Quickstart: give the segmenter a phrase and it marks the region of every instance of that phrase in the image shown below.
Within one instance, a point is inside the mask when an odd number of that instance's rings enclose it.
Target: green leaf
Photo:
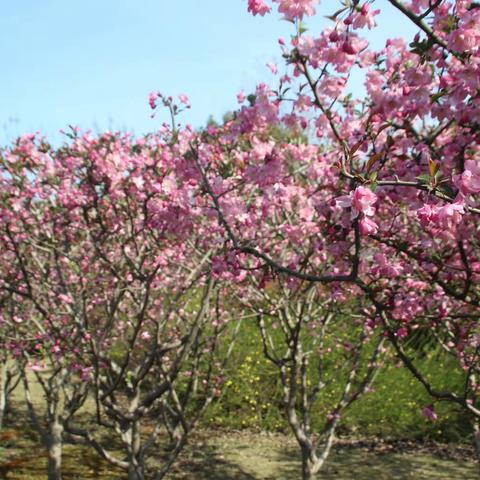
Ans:
[[[298,29],[300,34],[300,35],[306,32],[307,30],[308,32],[308,29],[305,24],[304,22],[300,22],[299,25]]]
[[[431,179],[430,175],[426,174],[423,174],[415,178],[418,180],[423,184],[427,184],[426,185],[430,184]]]

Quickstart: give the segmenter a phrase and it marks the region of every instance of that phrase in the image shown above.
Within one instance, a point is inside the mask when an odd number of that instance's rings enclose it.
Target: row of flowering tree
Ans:
[[[182,220],[181,209],[190,208],[188,185],[183,192],[170,175],[175,148],[158,138],[134,144],[126,137],[106,136],[73,138],[71,146],[55,151],[32,137],[25,137],[2,156],[2,345],[11,357],[10,370],[21,377],[30,418],[48,452],[48,478],[61,478],[62,445],[66,433],[89,444],[106,460],[127,471],[130,479],[144,479],[147,460],[160,434],[170,436],[169,454],[155,475],[162,478],[184,446],[188,435],[203,411],[218,393],[224,367],[231,349],[227,348],[219,359],[218,354],[229,320],[225,306],[228,284],[218,284],[212,273],[211,260],[217,248],[202,225],[202,217],[191,213],[186,221]],[[87,404],[91,418],[86,427],[76,421],[76,415]],[[124,452],[118,455],[108,449],[116,435]],[[44,402],[32,395],[32,381],[40,385]],[[147,418],[151,428],[146,438],[142,427]]]
[[[372,50],[362,32],[375,28],[381,2],[348,0],[319,7],[319,0],[248,0],[248,10],[255,15],[270,14],[273,4],[292,25],[291,40],[279,39],[285,67],[269,66],[279,79],[275,88],[261,82],[252,96],[238,95],[241,106],[226,123],[198,132],[178,125],[176,115],[189,100],[183,95],[178,106],[172,98],[152,93],[150,107],[165,106],[171,113],[172,125],[137,141],[126,135],[72,135],[70,143],[57,149],[31,136],[24,136],[1,154],[0,298],[2,342],[11,359],[4,397],[10,390],[8,383],[21,378],[30,415],[49,454],[49,479],[61,479],[61,447],[65,432],[91,445],[104,458],[127,471],[130,479],[161,478],[168,471],[202,412],[219,392],[232,343],[243,316],[255,315],[266,358],[278,367],[287,418],[302,451],[303,479],[313,478],[328,456],[342,411],[366,392],[389,346],[435,401],[450,401],[463,408],[474,424],[480,419],[478,388],[480,343],[479,318],[480,112],[480,6],[474,1],[387,0],[402,21],[413,23],[419,32],[412,40],[388,39],[382,50]],[[454,358],[465,380],[459,391],[442,391],[417,365],[406,344],[419,331],[426,332],[432,343]],[[325,335],[335,336],[345,352],[339,399],[320,432],[312,432],[310,413],[324,387]],[[147,462],[160,434],[170,434],[171,451],[161,468]],[[332,23],[323,31],[312,35],[304,23],[322,7]],[[367,94],[360,100],[347,93],[353,69],[363,71]],[[104,430],[119,437],[124,452],[119,457],[102,442]],[[93,402],[95,417],[90,429],[76,421],[87,402]],[[45,405],[36,405],[31,396],[32,371],[45,394]],[[345,341],[345,322],[350,322],[356,338]],[[435,418],[434,407],[428,406],[425,413]]]

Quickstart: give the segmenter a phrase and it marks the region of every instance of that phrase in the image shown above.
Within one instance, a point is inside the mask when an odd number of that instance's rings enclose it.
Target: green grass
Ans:
[[[357,436],[411,439],[429,439],[454,442],[463,441],[471,436],[470,420],[461,408],[449,402],[434,403],[439,419],[433,422],[422,415],[422,409],[433,402],[422,385],[405,369],[401,367],[391,353],[390,357],[376,379],[371,392],[364,395],[345,414],[340,427],[340,433]],[[204,425],[211,427],[219,426],[238,429],[246,428],[270,431],[289,431],[283,414],[279,379],[276,367],[264,358],[260,345],[260,340],[255,323],[245,325],[236,347],[221,397],[211,406],[204,420]],[[437,389],[458,389],[463,381],[463,373],[458,368],[454,359],[442,353],[426,351],[415,362],[420,370],[426,372]],[[313,413],[313,423],[317,426],[322,424],[338,399],[341,382],[336,381],[337,370],[336,366],[343,360],[334,354],[331,358],[331,367],[327,374],[332,379],[331,386],[322,393]]]

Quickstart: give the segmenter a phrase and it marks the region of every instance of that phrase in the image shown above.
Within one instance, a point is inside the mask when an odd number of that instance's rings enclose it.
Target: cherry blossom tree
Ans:
[[[10,344],[14,339],[14,330],[7,320],[9,316],[2,315],[0,322],[0,374],[0,431],[2,428],[7,415],[11,409],[11,395],[20,382],[21,377],[16,363],[10,352]],[[7,293],[0,299],[1,311],[8,309],[11,313],[15,303],[12,298],[11,294]]]
[[[195,208],[193,197],[199,183],[185,169],[183,178],[171,175],[176,163],[185,161],[175,150],[183,148],[180,142],[170,142],[170,133],[133,142],[127,137],[108,134],[96,138],[73,131],[70,145],[55,150],[33,137],[22,138],[2,156],[2,264],[2,291],[14,299],[12,310],[6,309],[3,317],[14,334],[8,347],[20,366],[27,405],[33,422],[49,455],[49,479],[61,479],[61,452],[65,432],[84,439],[110,462],[126,470],[131,479],[144,479],[147,458],[164,426],[171,434],[172,452],[156,477],[162,479],[185,444],[188,435],[207,406],[219,392],[223,370],[231,349],[222,349],[223,357],[219,357],[219,346],[229,320],[223,306],[227,284],[219,285],[212,276],[212,259],[215,249],[203,224],[205,220]],[[98,426],[120,436],[127,460],[116,458],[99,440],[94,427],[80,428],[73,417],[85,403],[89,395],[93,398]],[[32,400],[31,385],[32,373],[43,390],[45,403],[43,410]],[[143,444],[141,425],[152,421],[155,428]]]
[[[311,479],[322,469],[335,442],[336,432],[342,417],[351,405],[369,391],[383,363],[387,350],[384,346],[386,336],[372,328],[368,317],[351,316],[351,308],[356,300],[338,297],[335,290],[315,283],[284,281],[274,276],[269,280],[262,279],[263,284],[260,289],[256,282],[251,282],[246,292],[242,293],[241,300],[249,310],[257,311],[257,324],[262,342],[264,355],[277,369],[282,391],[282,399],[286,417],[299,446],[302,460],[302,478]],[[328,404],[330,409],[320,426],[312,424],[313,413],[317,412],[320,404]],[[332,403],[324,398],[333,393],[336,398]]]
[[[275,87],[262,83],[229,122],[211,134],[214,146],[199,139],[191,148],[205,183],[205,190],[231,252],[225,268],[235,262],[237,269],[266,268],[299,280],[328,284],[357,293],[371,302],[365,310],[373,323],[385,331],[401,360],[434,398],[461,405],[469,415],[478,418],[478,361],[479,251],[478,247],[479,183],[479,39],[480,8],[476,1],[389,1],[402,21],[412,23],[419,31],[412,39],[389,39],[380,51],[369,48],[367,31],[376,27],[381,2],[337,1],[337,9],[315,0],[248,1],[248,10],[255,15],[267,15],[276,4],[279,13],[292,23],[294,32],[289,42],[278,39],[286,65]],[[420,328],[428,329],[441,349],[456,357],[459,370],[465,373],[464,387],[456,392],[439,391],[416,366],[404,343]],[[273,129],[283,125],[306,134],[311,145],[275,141]],[[347,91],[355,68],[364,73],[366,96],[359,99]],[[315,35],[308,30],[308,18],[320,12],[330,15],[331,25]]]

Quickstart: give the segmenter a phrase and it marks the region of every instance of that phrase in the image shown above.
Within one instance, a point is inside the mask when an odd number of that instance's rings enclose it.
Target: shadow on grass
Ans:
[[[204,445],[200,447],[192,446],[190,450],[185,457],[188,457],[180,461],[167,478],[171,480],[257,480],[257,477],[250,473],[240,464],[227,458],[221,448],[209,445]]]
[[[341,479],[346,480],[369,480],[373,478],[377,480],[472,480],[480,479],[480,472],[474,462],[466,462],[449,460],[426,454],[384,452],[386,453],[374,453],[364,449],[348,447],[336,447],[328,459],[324,467],[317,476],[323,480]],[[299,453],[293,450],[277,451],[276,463],[288,467],[279,471],[278,480],[291,480],[300,478],[300,470]]]
[[[300,476],[300,459],[298,450],[291,438],[277,436],[273,438],[250,433],[221,433],[213,431],[204,431],[194,436],[167,478],[174,480],[298,480]],[[336,446],[319,476],[323,480],[423,480],[472,480],[480,478],[476,465],[473,461],[447,459],[419,451],[371,451],[368,447]],[[46,454],[38,445],[28,428],[28,419],[15,418],[13,424],[0,434],[0,480],[45,480]],[[66,444],[64,454],[64,480],[125,480],[125,472],[116,469],[98,457],[88,446]],[[151,466],[162,464],[161,446]]]

